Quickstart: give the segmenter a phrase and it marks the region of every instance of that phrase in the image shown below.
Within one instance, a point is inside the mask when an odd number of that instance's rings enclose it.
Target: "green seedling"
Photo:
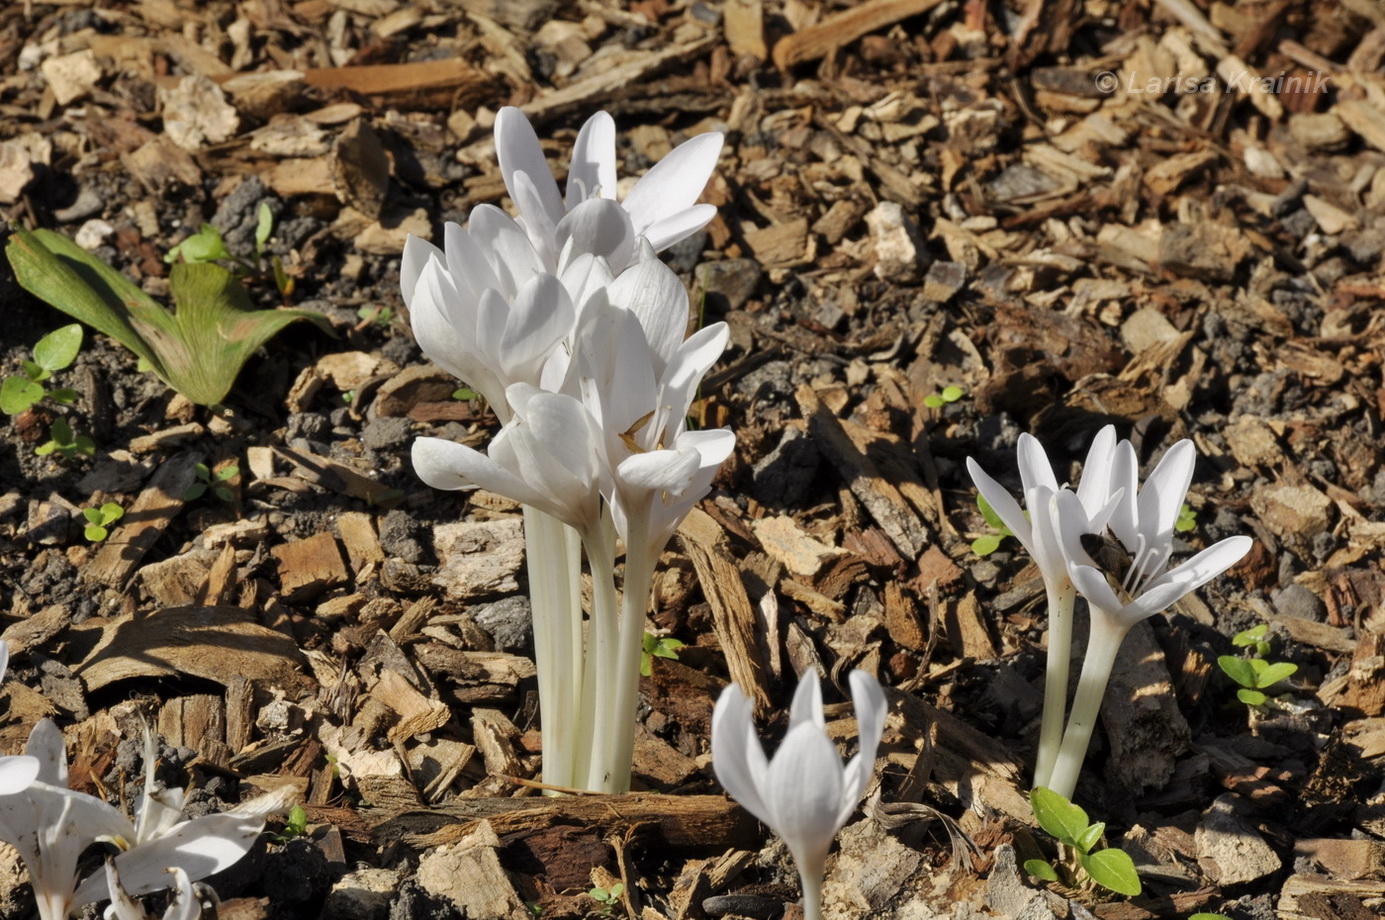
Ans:
[[[1190,916],[1188,920],[1232,920],[1224,914],[1210,912],[1199,912]]]
[[[652,662],[655,657],[678,661],[678,650],[685,647],[685,642],[669,637],[658,637],[646,631],[643,635],[643,644],[641,658],[640,672],[642,676],[652,676]]]
[[[254,260],[242,258],[229,251],[219,230],[211,224],[204,223],[199,231],[173,247],[165,256],[166,264],[229,262],[235,274],[244,277],[266,274],[265,248],[272,234],[274,221],[273,212],[267,203],[262,202],[257,213]],[[279,293],[287,300],[292,293],[293,280],[285,273],[281,260],[277,256],[269,258],[268,267]]]
[[[383,305],[375,307],[364,305],[357,309],[356,313],[363,325],[376,324],[386,328],[394,319],[394,312],[391,307]]]
[[[601,904],[601,908],[598,912],[598,916],[611,917],[624,891],[624,883],[617,882],[608,889],[598,886],[592,887],[588,892],[589,897]]]
[[[1030,794],[1031,807],[1040,826],[1059,841],[1061,857],[1057,865],[1042,859],[1025,860],[1024,869],[1032,876],[1072,888],[1087,887],[1094,883],[1116,893],[1134,897],[1141,893],[1142,887],[1132,859],[1126,852],[1116,848],[1097,849],[1103,838],[1105,822],[1090,823],[1084,810],[1057,793],[1044,787],[1035,787]]]
[[[106,539],[109,534],[109,526],[124,516],[124,510],[119,504],[112,502],[107,502],[98,507],[90,507],[83,509],[83,515],[88,522],[84,532],[86,539],[92,542],[100,542]]]
[[[480,398],[479,394],[474,389],[464,386],[455,390],[452,394],[452,398],[461,401],[472,401]]]
[[[1197,525],[1196,514],[1186,502],[1183,503],[1175,521],[1174,528],[1175,532],[1184,533],[1189,532],[1195,529]]]
[[[17,415],[29,409],[46,397],[60,403],[69,405],[75,402],[77,395],[71,388],[48,390],[42,385],[53,373],[71,365],[81,348],[83,336],[82,327],[75,323],[60,328],[46,335],[37,342],[33,351],[33,359],[22,362],[23,376],[8,376],[0,385],[0,410],[9,415]]]
[[[307,310],[252,310],[248,292],[235,274],[215,262],[178,262],[170,271],[169,288],[175,309],[171,312],[158,304],[133,282],[62,235],[48,230],[15,231],[5,249],[18,281],[26,290],[60,310],[123,343],[171,387],[198,405],[215,406],[224,401],[246,360],[288,324],[308,319],[330,333],[326,318]]]
[[[1264,691],[1295,674],[1299,666],[1286,662],[1270,662],[1261,657],[1269,652],[1270,646],[1266,638],[1268,628],[1265,624],[1243,631],[1233,638],[1233,644],[1239,647],[1255,649],[1256,657],[1246,658],[1228,655],[1217,658],[1219,667],[1241,688],[1237,691],[1237,698],[1248,706],[1256,707],[1265,705],[1269,698]]]
[[[294,838],[306,836],[308,827],[308,816],[306,810],[300,805],[294,805],[289,811],[282,831],[275,836],[275,840],[281,845]]]
[[[1232,644],[1239,648],[1248,648],[1253,649],[1255,657],[1264,657],[1270,653],[1271,648],[1268,638],[1268,624],[1262,624],[1240,632],[1232,638]]]
[[[923,401],[926,406],[933,409],[939,409],[947,404],[957,402],[965,395],[963,388],[950,384],[937,393],[925,397]]]
[[[74,435],[68,422],[63,417],[58,417],[53,422],[50,429],[50,440],[35,448],[35,455],[44,456],[57,452],[66,459],[70,459],[75,455],[93,456],[95,452],[95,444],[90,437],[83,435]]]
[[[240,473],[238,466],[227,466],[213,473],[205,463],[197,463],[194,468],[196,480],[183,494],[184,501],[192,501],[201,497],[209,491],[222,502],[232,502],[235,493],[226,483]]]
[[[987,523],[994,529],[996,533],[984,534],[976,538],[972,544],[972,552],[979,556],[986,556],[996,551],[1005,537],[1014,535],[1012,530],[1008,527],[985,499],[978,493],[977,502],[980,512]]]

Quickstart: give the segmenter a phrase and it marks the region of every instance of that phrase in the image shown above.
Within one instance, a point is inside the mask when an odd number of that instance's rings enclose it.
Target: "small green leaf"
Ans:
[[[944,403],[942,397],[936,394],[930,394],[924,398],[923,402],[926,407],[937,409],[942,407]]]
[[[223,482],[232,478],[238,475],[240,471],[237,466],[230,466],[220,469],[216,475],[216,480]]]
[[[0,385],[0,410],[9,415],[17,415],[27,410],[43,398],[45,392],[42,386],[24,377],[7,377]]]
[[[1254,645],[1266,636],[1268,629],[1268,624],[1262,624],[1240,632],[1233,637],[1232,644],[1237,647],[1246,647]]]
[[[87,520],[93,524],[99,524],[103,523],[101,510],[93,507],[83,508],[83,515]]]
[[[198,481],[194,483],[183,493],[183,501],[193,501],[201,497],[207,490],[207,483]]]
[[[186,263],[203,263],[232,258],[224,243],[221,234],[214,226],[204,223],[199,232],[188,237],[171,249],[165,257],[165,262],[171,264],[177,263],[180,259]]]
[[[1259,706],[1264,705],[1267,700],[1267,696],[1262,692],[1258,690],[1248,689],[1243,689],[1237,690],[1237,696],[1240,701],[1250,706]]]
[[[1024,862],[1023,867],[1027,874],[1051,882],[1056,882],[1060,879],[1055,869],[1048,861],[1041,859],[1029,859]]]
[[[478,395],[476,391],[469,387],[462,387],[455,390],[451,397],[460,401],[469,401],[477,399]]]
[[[83,336],[83,330],[80,324],[74,323],[62,327],[46,335],[38,341],[34,349],[34,358],[38,365],[50,372],[60,370],[69,366],[75,359],[81,348]]]
[[[114,502],[106,502],[100,507],[99,512],[102,523],[112,523],[122,518],[124,514],[124,509],[118,504]]]
[[[95,442],[89,437],[84,435],[80,435],[75,438],[74,449],[78,452],[87,456],[94,456],[95,452]]]
[[[76,402],[78,395],[75,390],[68,388],[59,388],[48,392],[47,396],[57,402],[64,405],[70,405]]]
[[[978,494],[977,499],[978,508],[983,517],[988,524],[1004,535],[1009,535],[1011,532],[1004,522],[982,495]]]
[[[976,538],[972,544],[972,552],[979,556],[986,556],[996,551],[999,547],[1002,541],[1001,536],[993,534],[987,534]]]
[[[84,534],[87,540],[91,542],[99,542],[104,540],[108,535],[108,529],[97,524],[88,524],[84,530]]]
[[[1115,892],[1133,897],[1141,893],[1142,887],[1132,859],[1129,855],[1120,849],[1110,848],[1081,857],[1083,867],[1094,881]]]
[[[1203,912],[1199,912],[1190,916],[1187,920],[1231,920],[1227,916],[1219,913]]]
[[[25,359],[21,363],[21,367],[24,375],[34,382],[41,382],[47,379],[51,376],[50,372],[38,364],[33,361]]]
[[[946,403],[952,403],[957,401],[962,398],[964,392],[960,386],[951,385],[944,388],[941,392],[941,399]]]
[[[255,236],[256,254],[261,254],[272,233],[274,220],[274,215],[267,202],[261,202],[258,212]]]
[[[1247,688],[1255,688],[1257,684],[1257,673],[1252,661],[1235,656],[1224,655],[1218,657],[1217,661],[1220,668],[1234,681],[1241,686]]]
[[[1090,822],[1084,810],[1057,793],[1045,787],[1039,786],[1030,791],[1030,801],[1034,814],[1041,827],[1058,840],[1071,846],[1076,846],[1080,837],[1087,829]]]
[[[1285,662],[1280,662],[1268,665],[1257,673],[1256,689],[1265,689],[1271,687],[1295,673],[1299,669],[1296,664]]]
[[[1104,822],[1098,822],[1088,827],[1078,836],[1075,847],[1084,853],[1089,853],[1100,842],[1106,826]]]
[[[1196,527],[1196,514],[1186,502],[1183,503],[1175,521],[1174,530],[1179,533],[1193,531]]]

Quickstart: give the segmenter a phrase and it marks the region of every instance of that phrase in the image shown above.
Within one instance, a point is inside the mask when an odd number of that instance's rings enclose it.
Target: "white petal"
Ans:
[[[683,417],[687,414],[703,377],[722,355],[729,340],[729,327],[722,321],[698,330],[677,348],[663,373],[660,403],[667,408],[671,418],[681,425]]]
[[[839,753],[819,726],[810,721],[791,729],[770,763],[762,793],[764,801],[773,819],[770,825],[786,842],[802,872],[820,872],[833,838],[840,827],[838,821],[843,799],[843,768]]]
[[[166,869],[171,866],[181,867],[191,880],[202,879],[225,869],[239,861],[254,843],[265,826],[263,817],[225,813],[204,816],[183,823],[172,832],[150,843],[139,845],[117,856],[115,860],[123,886],[130,894],[138,896],[168,887],[173,881]],[[73,906],[79,906],[109,897],[104,871],[88,877],[78,887]]]
[[[521,223],[540,261],[547,266],[556,265],[556,222],[551,219],[542,204],[533,179],[526,172],[517,171],[510,177],[514,185],[512,196],[521,215]]]
[[[723,136],[717,131],[693,137],[673,150],[643,176],[632,190],[623,203],[639,233],[643,234],[645,230],[663,219],[691,207],[698,199],[717,164],[723,144]]]
[[[0,756],[0,795],[9,795],[23,791],[39,776],[40,764],[36,758],[27,756]]]
[[[557,247],[561,254],[559,265],[564,266],[584,253],[605,257],[617,274],[629,264],[635,252],[636,235],[628,215],[620,206],[610,199],[596,198],[579,204],[558,223],[555,233]]]
[[[39,781],[55,787],[65,788],[68,782],[67,761],[64,738],[61,731],[51,719],[44,718],[37,722],[31,731],[26,746],[26,754],[36,758],[41,766],[37,777]]]
[[[1139,525],[1149,547],[1155,553],[1156,569],[1147,573],[1146,578],[1153,575],[1167,565],[1171,552],[1173,529],[1190,485],[1196,459],[1196,451],[1191,441],[1185,439],[1172,446],[1164,455],[1141,489],[1138,501]]]
[[[1114,425],[1107,425],[1102,428],[1094,438],[1083,466],[1077,494],[1090,519],[1095,518],[1106,506],[1111,493],[1111,475],[1117,438]]]
[[[539,201],[551,222],[555,224],[562,218],[565,210],[557,185],[549,168],[538,137],[528,119],[518,108],[506,106],[497,113],[494,132],[497,155],[503,178],[512,198],[518,203],[515,193],[514,173],[521,172],[528,174],[535,184]]]
[[[1104,574],[1097,569],[1086,565],[1073,565],[1070,569],[1070,576],[1076,588],[1088,601],[1093,608],[1103,611],[1110,615],[1119,615],[1125,606],[1117,597]]]
[[[844,806],[853,810],[870,777],[875,761],[875,754],[881,738],[888,709],[888,703],[878,680],[864,671],[854,670],[849,677],[858,729],[859,751],[852,762],[862,765],[844,786]],[[840,816],[840,824],[845,822],[847,816]]]
[[[1053,490],[1043,485],[1027,489],[1025,505],[1029,512],[1032,543],[1029,550],[1040,570],[1046,584],[1056,588],[1065,584],[1068,576],[1066,570],[1068,560],[1061,534],[1057,501],[1059,496],[1065,494],[1071,496],[1076,504],[1076,497],[1069,489]],[[1085,514],[1081,513],[1078,502],[1079,516],[1085,521]]]
[[[1032,536],[1031,525],[1018,503],[1008,491],[986,473],[972,458],[968,457],[966,461],[967,468],[975,485],[982,496],[1005,525],[1032,554]]]
[[[657,221],[645,228],[642,235],[656,251],[662,251],[672,245],[691,236],[711,222],[716,217],[717,208],[710,204],[697,204],[685,210],[674,213]]]
[[[0,680],[2,680],[8,668],[9,654],[8,645],[2,640],[0,640]]]
[[[711,745],[714,773],[723,787],[740,805],[765,824],[771,824],[770,814],[762,799],[751,763],[757,757],[762,770],[765,765],[765,757],[752,723],[752,703],[733,682],[727,686],[719,696],[712,715]]]
[[[616,129],[614,120],[606,111],[599,111],[590,117],[581,128],[574,144],[569,168],[565,204],[570,210],[582,201],[594,196],[614,199],[617,185],[616,152]]]
[[[663,365],[667,363],[684,340],[689,321],[689,302],[686,288],[676,274],[659,260],[653,259],[637,263],[620,274],[611,285],[608,294],[611,303],[629,310],[639,319],[650,349],[660,357]]]
[[[198,920],[202,915],[201,904],[186,872],[176,866],[167,870],[173,877],[174,898],[161,920]]]
[[[678,496],[690,485],[692,478],[701,467],[701,455],[695,450],[654,450],[629,456],[617,466],[617,478],[625,489],[634,490],[665,491]]]
[[[791,704],[789,726],[790,731],[801,725],[808,724],[816,725],[820,729],[825,729],[825,716],[823,710],[820,682],[816,672],[809,668],[801,675]]]
[[[508,299],[513,298],[520,286],[536,273],[548,270],[551,266],[542,261],[525,231],[508,215],[494,206],[482,205],[472,210],[468,227],[469,235],[479,246],[497,281],[496,287]]]
[[[454,222],[448,222],[444,229],[445,260],[449,275],[459,295],[472,302],[478,300],[482,291],[488,288],[499,288],[501,284],[481,247],[469,232]],[[509,221],[508,215],[495,211],[504,220]]]
[[[543,498],[511,471],[502,467],[486,454],[452,441],[429,437],[419,437],[413,444],[411,454],[415,472],[430,487],[445,490],[462,490],[480,487],[488,491],[530,504]]]
[[[555,275],[541,274],[534,277],[521,288],[510,308],[508,317],[498,344],[500,362],[509,382],[538,382],[543,364],[556,346],[571,332],[575,322],[575,311],[565,288]]]
[[[1030,489],[1041,486],[1057,492],[1059,485],[1050,462],[1040,441],[1027,433],[1022,433],[1019,437],[1017,448],[1017,462],[1021,476],[1023,492],[1027,493]]]
[[[442,251],[428,241],[409,234],[401,256],[400,273],[400,284],[403,301],[407,306],[413,300],[414,292],[420,273],[429,260],[433,258],[443,261],[445,257]],[[0,669],[1,675],[4,669]]]
[[[1249,536],[1238,535],[1223,540],[1203,550],[1181,564],[1163,574],[1149,585],[1137,600],[1144,606],[1149,607],[1151,615],[1166,608],[1183,596],[1205,584],[1239,562],[1249,551],[1254,542]]]
[[[1120,490],[1121,496],[1110,518],[1109,526],[1128,551],[1134,554],[1142,551],[1139,513],[1138,508],[1138,461],[1132,444],[1127,440],[1121,440],[1116,447],[1112,464],[1110,489],[1113,495]]]

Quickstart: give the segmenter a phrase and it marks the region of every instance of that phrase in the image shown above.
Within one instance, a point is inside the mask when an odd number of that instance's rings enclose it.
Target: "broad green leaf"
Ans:
[[[103,523],[110,523],[118,520],[124,516],[124,509],[118,504],[114,502],[106,502],[100,507],[99,511]]]
[[[1083,866],[1092,879],[1112,891],[1132,897],[1137,896],[1141,893],[1142,887],[1132,859],[1129,855],[1120,849],[1110,848],[1080,857]]]
[[[1218,665],[1230,678],[1242,687],[1253,688],[1257,687],[1257,672],[1251,661],[1240,657],[1227,655],[1217,657]]]
[[[255,235],[256,255],[262,253],[272,233],[274,220],[274,215],[267,202],[261,202],[257,216],[257,225]]]
[[[84,532],[85,537],[91,542],[99,542],[104,540],[108,535],[108,529],[97,524],[90,524],[85,527]]]
[[[78,395],[75,390],[68,388],[59,388],[48,392],[47,396],[57,402],[66,405],[70,405],[76,402]]]
[[[1256,689],[1264,689],[1270,687],[1294,674],[1299,669],[1296,664],[1285,662],[1277,662],[1258,670]]]
[[[1268,624],[1262,624],[1240,632],[1233,637],[1232,642],[1234,646],[1241,647],[1247,647],[1255,644],[1266,636],[1268,628]]]
[[[87,520],[93,524],[102,524],[102,514],[100,509],[92,507],[83,509],[83,515]]]
[[[1086,828],[1077,838],[1076,846],[1082,853],[1089,853],[1100,842],[1106,826],[1104,822],[1098,822]]]
[[[975,539],[972,544],[972,552],[979,556],[986,556],[994,552],[999,548],[1002,539],[1001,536],[993,534],[986,534]]]
[[[944,388],[941,392],[941,397],[944,402],[949,403],[956,402],[965,394],[960,386],[951,385]]]
[[[1060,881],[1057,873],[1053,866],[1045,860],[1039,859],[1031,859],[1025,861],[1023,865],[1025,872],[1032,876],[1052,882]]]
[[[1036,818],[1042,828],[1060,841],[1071,846],[1077,846],[1077,841],[1089,826],[1088,816],[1082,808],[1070,802],[1059,794],[1045,787],[1040,786],[1033,789],[1030,794],[1030,803]]]
[[[217,473],[215,477],[217,481],[226,481],[238,475],[240,471],[237,466],[230,466],[222,469]]]
[[[306,310],[252,310],[246,290],[229,270],[213,263],[176,264],[170,274],[170,291],[176,307],[173,314],[156,303],[131,281],[60,234],[39,230],[15,232],[6,250],[21,286],[64,312],[121,342],[143,359],[162,380],[196,404],[213,405],[222,402],[247,358],[290,322],[306,319],[331,332],[324,317]]]
[[[926,396],[923,401],[926,407],[937,409],[942,407],[944,403],[942,397],[936,394],[931,394]]]
[[[37,342],[33,352],[36,363],[49,372],[60,370],[69,366],[75,359],[81,348],[83,336],[81,324],[74,323],[62,327],[46,335]]]
[[[1243,688],[1237,691],[1237,696],[1240,701],[1250,706],[1262,706],[1267,700],[1267,696],[1262,692],[1258,690],[1248,689]]]
[[[0,411],[8,415],[16,415],[25,411],[43,398],[45,392],[42,386],[24,377],[7,377],[0,385]]]

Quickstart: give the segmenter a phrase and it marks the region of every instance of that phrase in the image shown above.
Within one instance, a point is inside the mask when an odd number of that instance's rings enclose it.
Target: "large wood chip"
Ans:
[[[183,496],[196,479],[195,466],[204,460],[204,454],[196,450],[188,450],[175,456],[160,466],[147,487],[126,512],[121,524],[102,545],[101,550],[83,573],[86,581],[122,589],[143,558],[185,504]]]
[[[304,688],[308,681],[299,669],[305,663],[293,639],[257,623],[254,612],[234,607],[180,607],[161,610],[149,615],[89,619],[74,631],[77,635],[94,633],[99,636],[92,650],[75,670],[91,692],[119,681],[137,678],[196,677],[228,686],[242,678],[287,688]]]
[[[773,61],[780,69],[787,69],[800,63],[821,58],[862,36],[933,8],[942,0],[869,0],[827,17],[817,24],[784,37],[775,44],[773,51]]]

